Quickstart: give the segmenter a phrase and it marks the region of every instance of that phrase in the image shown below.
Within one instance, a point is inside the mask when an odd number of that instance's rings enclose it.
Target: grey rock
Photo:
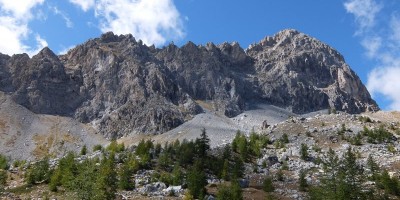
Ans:
[[[268,103],[285,108],[295,113],[306,113],[328,108],[354,113],[380,110],[358,77],[345,62],[343,56],[327,45],[311,37],[293,30],[284,30],[272,37],[268,37],[245,50],[237,43],[209,44],[202,46],[189,42],[181,47],[171,44],[160,49],[147,46],[130,35],[115,35],[110,32],[77,46],[65,55],[56,56],[50,49],[46,48],[31,58],[25,53],[11,56],[0,54],[0,91],[6,92],[12,95],[14,101],[36,113],[60,115],[73,117],[84,123],[92,123],[100,133],[108,138],[116,138],[132,134],[160,134],[175,128],[203,111],[197,102],[201,101],[210,103],[211,108],[214,112],[233,117],[243,112],[253,102]]]

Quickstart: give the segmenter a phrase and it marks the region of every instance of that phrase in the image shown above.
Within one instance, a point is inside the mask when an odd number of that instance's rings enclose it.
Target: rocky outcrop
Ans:
[[[379,109],[374,100],[372,100],[369,93],[358,77],[345,62],[343,57],[337,51],[325,44],[315,39],[295,30],[284,30],[271,37],[267,37],[257,44],[250,46],[246,53],[256,61],[255,66],[259,83],[261,88],[263,97],[273,104],[288,108],[297,113],[301,113],[328,108],[333,108],[351,113],[357,113],[367,111],[375,111]]]
[[[134,133],[158,134],[173,129],[202,111],[196,101],[209,102],[213,111],[232,117],[244,111],[250,102],[259,101],[283,107],[295,113],[305,113],[322,109],[333,108],[353,113],[379,109],[358,77],[349,67],[339,53],[327,45],[311,37],[293,30],[285,30],[272,37],[267,37],[257,44],[253,45],[246,50],[242,49],[238,43],[216,45],[209,43],[204,46],[189,42],[181,47],[171,44],[160,49],[146,45],[129,35],[115,35],[111,33],[103,34],[100,38],[92,39],[72,49],[65,55],[57,56],[48,48],[43,49],[39,54],[31,58],[24,54],[9,56],[0,54],[0,90],[9,93],[16,102],[37,113],[71,116],[85,123],[91,123],[106,137],[118,137]]]

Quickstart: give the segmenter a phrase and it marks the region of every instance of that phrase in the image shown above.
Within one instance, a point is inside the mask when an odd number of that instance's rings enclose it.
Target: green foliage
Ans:
[[[400,196],[400,185],[399,180],[395,177],[393,177],[391,178],[387,170],[384,170],[380,176],[378,180],[378,186],[382,189],[383,189],[388,193],[393,195]]]
[[[121,152],[125,150],[125,147],[123,143],[119,144],[118,143],[114,138],[109,145],[108,145],[106,149],[111,152],[117,153]]]
[[[365,199],[367,193],[362,187],[364,180],[363,170],[361,166],[356,162],[356,154],[349,147],[341,160],[331,148],[326,155],[326,159],[323,164],[324,169],[324,173],[320,180],[320,186],[315,186],[310,188],[310,199],[325,199],[329,200],[338,199]]]
[[[204,197],[206,190],[205,192],[205,187],[207,184],[206,175],[203,169],[203,164],[198,161],[196,161],[194,165],[195,166],[192,166],[188,174],[187,181],[187,185],[191,195],[195,198],[203,199],[201,198]]]
[[[276,172],[276,177],[278,181],[284,181],[284,175],[282,169],[279,169],[277,173]]]
[[[5,183],[6,185],[7,177],[7,171],[3,169],[0,169],[0,195],[1,195],[4,188]]]
[[[372,123],[372,121],[369,117],[365,116],[361,116],[357,119],[359,119],[359,121],[366,123]]]
[[[87,153],[87,146],[85,145],[84,144],[80,152],[80,155],[86,155]]]
[[[218,188],[217,195],[217,200],[241,200],[243,199],[242,190],[240,187],[239,183],[237,181],[233,181],[229,186],[224,184],[219,186]]]
[[[234,164],[233,166],[231,179],[237,179],[243,177],[244,171],[245,170],[244,166],[244,162],[241,157],[235,156],[234,159]]]
[[[257,157],[260,157],[262,153],[262,149],[267,147],[267,145],[270,141],[268,137],[264,135],[260,134],[258,134],[253,130],[250,134],[248,145],[249,145],[249,153]]]
[[[277,149],[285,148],[285,144],[280,141],[281,140],[276,140],[274,143],[274,147]]]
[[[288,136],[285,132],[280,139],[281,142],[286,144],[290,142],[289,141]]]
[[[50,175],[49,164],[49,159],[47,158],[45,158],[35,163],[28,168],[26,176],[26,182],[31,185],[33,184],[42,183],[46,183],[49,181],[51,174]]]
[[[179,148],[176,150],[177,158],[178,161],[181,166],[187,166],[193,163],[196,152],[195,153],[195,148],[193,148],[194,144],[192,141],[188,142],[187,140],[183,140]]]
[[[380,144],[386,142],[386,143],[390,142],[393,138],[393,134],[388,131],[382,126],[381,126],[377,129],[369,130],[365,125],[364,128],[361,132],[363,135],[367,136],[367,141],[370,143],[376,144]]]
[[[87,200],[94,199],[98,199],[100,198],[96,198],[96,195],[99,191],[95,186],[97,180],[98,172],[98,167],[94,164],[97,164],[92,160],[87,160],[77,166],[77,171],[80,173],[77,173],[75,178],[71,180],[70,179],[71,183],[68,183],[69,187],[70,190],[76,193],[77,199]],[[73,164],[76,165],[77,163]]]
[[[134,170],[130,167],[128,163],[124,163],[119,171],[118,175],[119,179],[118,183],[118,187],[123,190],[130,190],[134,189],[135,185],[134,186],[134,181],[132,177],[133,173]]]
[[[387,150],[392,153],[394,153],[392,154],[396,153],[396,149],[394,145],[392,144],[388,144],[387,146]]]
[[[349,139],[349,141],[352,145],[356,145],[358,146],[362,145],[361,139],[362,141],[362,135],[359,133],[357,134],[353,137]]]
[[[229,181],[229,163],[228,159],[225,159],[224,161],[223,168],[221,173],[221,177],[222,179],[227,181],[228,179]]]
[[[248,158],[248,142],[245,135],[243,134],[239,131],[237,131],[236,135],[232,143],[232,150],[235,152],[239,153],[242,159],[245,160]]]
[[[105,157],[101,162],[99,170],[96,179],[95,186],[94,186],[96,191],[95,195],[95,199],[106,199],[108,200],[115,199],[115,195],[117,187],[117,174],[115,170],[115,158],[113,154],[110,154],[109,157]]]
[[[15,168],[24,166],[26,163],[26,161],[24,160],[15,160],[13,163],[13,167],[15,167]]]
[[[273,185],[273,181],[271,177],[266,177],[263,182],[263,190],[266,192],[272,192],[276,189],[275,188]]]
[[[308,152],[308,148],[307,144],[303,143],[301,145],[300,152],[300,156],[302,160],[307,160],[309,156]]]
[[[181,185],[183,184],[184,176],[183,170],[180,166],[176,164],[174,167],[174,168],[172,172],[172,184],[175,185]]]
[[[301,170],[299,176],[299,190],[302,191],[306,191],[306,189],[308,186],[307,180],[305,179],[306,175],[306,171],[305,170]]]
[[[98,144],[94,146],[93,147],[93,151],[102,151],[103,149],[102,145]]]
[[[197,138],[195,142],[195,147],[198,158],[204,159],[207,155],[208,150],[209,152],[210,146],[210,140],[207,135],[205,128],[202,128],[200,138]]]
[[[6,168],[7,170],[9,166],[8,163],[6,156],[0,154],[0,169],[6,170]]]
[[[370,172],[370,176],[371,180],[376,181],[378,177],[378,173],[380,169],[378,164],[376,163],[371,154],[368,156],[367,163],[367,168],[368,168]]]
[[[146,140],[146,142],[143,138],[139,143],[135,151],[136,155],[140,156],[138,157],[142,157],[149,156],[150,158],[150,152],[151,150],[154,146],[151,140]]]

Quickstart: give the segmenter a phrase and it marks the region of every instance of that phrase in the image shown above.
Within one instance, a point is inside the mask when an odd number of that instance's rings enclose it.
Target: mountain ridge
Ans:
[[[36,113],[69,116],[85,123],[90,123],[103,135],[109,138],[117,138],[135,133],[160,134],[175,128],[203,111],[196,101],[205,101],[211,103],[212,110],[229,117],[234,117],[246,110],[252,102],[261,102],[285,108],[292,112],[300,114],[325,109],[334,109],[354,113],[380,110],[358,77],[345,62],[343,56],[331,47],[303,33],[291,29],[282,31],[271,37],[267,37],[245,50],[237,43],[230,43],[198,45],[190,42],[180,47],[170,44],[162,48],[145,45],[131,35],[115,35],[109,32],[69,50],[67,54],[57,56],[47,47],[31,58],[25,54],[10,56],[0,54],[0,90],[11,95],[14,101]]]

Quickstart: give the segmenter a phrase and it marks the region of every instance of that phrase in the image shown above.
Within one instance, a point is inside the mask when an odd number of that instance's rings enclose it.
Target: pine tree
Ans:
[[[118,176],[119,174],[119,179],[118,184],[119,188],[125,190],[132,190],[134,187],[134,183],[131,177],[133,173],[133,172],[127,164],[123,164],[120,170]]]
[[[306,175],[306,172],[303,170],[301,170],[299,176],[299,190],[302,191],[306,191],[306,189],[308,186],[307,180],[305,179]]]
[[[198,157],[203,159],[204,158],[207,156],[207,153],[210,148],[210,140],[207,135],[205,128],[204,128],[200,131],[202,131],[200,138],[197,138],[195,144],[196,150]]]
[[[117,187],[116,182],[117,184],[117,174],[115,170],[115,156],[112,152],[109,157],[110,158],[103,158],[99,171],[95,186],[96,193],[94,197],[96,198],[94,199],[101,199],[108,200],[115,199],[115,195]]]
[[[229,181],[229,163],[228,159],[225,159],[224,162],[221,174],[221,177],[222,179],[227,181],[228,179]]]
[[[367,162],[367,166],[370,171],[371,175],[370,173],[371,177],[370,175],[371,180],[375,181],[376,180],[377,180],[379,175],[378,173],[380,169],[379,170],[379,165],[376,163],[371,154],[368,157]]]
[[[201,163],[197,160],[194,165],[190,170],[188,174],[187,181],[188,188],[190,192],[191,196],[192,194],[194,198],[199,198],[204,197],[206,190],[205,192],[205,187],[207,184],[206,174],[205,173],[203,168],[203,164]]]
[[[302,160],[307,160],[309,155],[308,154],[308,146],[306,144],[302,143],[301,146],[300,151],[300,155]]]

